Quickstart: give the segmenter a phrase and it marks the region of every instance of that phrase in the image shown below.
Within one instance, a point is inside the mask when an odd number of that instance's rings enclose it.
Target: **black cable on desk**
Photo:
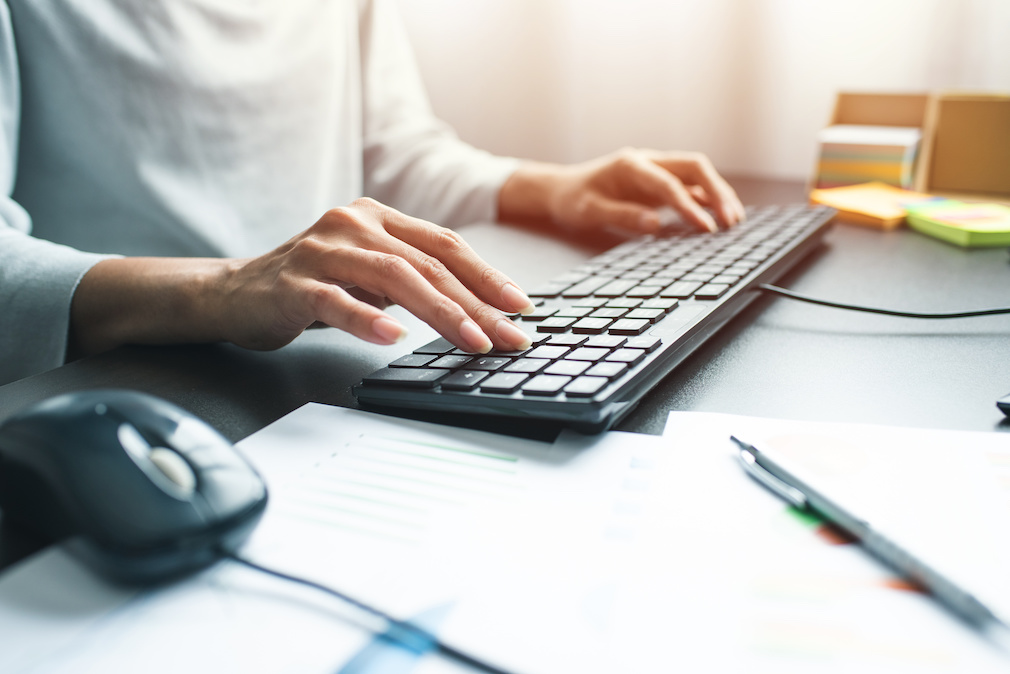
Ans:
[[[981,310],[949,313],[925,313],[901,311],[847,304],[815,298],[776,286],[768,284],[762,284],[757,287],[763,291],[790,299],[817,305],[862,312],[909,318],[926,319],[941,319],[964,318],[993,315],[1010,314],[1010,307],[1004,307]]]
[[[509,674],[509,672],[486,662],[442,642],[432,633],[407,621],[399,620],[372,606],[351,597],[335,589],[305,578],[295,576],[264,566],[242,557],[226,549],[219,548],[218,552],[223,557],[265,574],[312,588],[330,595],[385,621],[389,628],[386,636],[412,651],[419,654],[434,650],[447,657],[490,674]]]

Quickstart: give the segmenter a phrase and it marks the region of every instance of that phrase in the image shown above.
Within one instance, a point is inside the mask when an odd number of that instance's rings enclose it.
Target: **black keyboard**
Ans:
[[[749,208],[746,219],[735,228],[713,234],[691,234],[660,238],[648,236],[624,243],[580,265],[539,288],[527,289],[538,305],[533,315],[514,318],[533,339],[532,347],[520,352],[465,353],[441,337],[367,376],[352,389],[362,406],[384,409],[398,408],[552,420],[585,432],[605,431],[634,408],[639,399],[704,341],[758,296],[756,285],[772,282],[818,245],[835,211],[829,208],[798,205]]]

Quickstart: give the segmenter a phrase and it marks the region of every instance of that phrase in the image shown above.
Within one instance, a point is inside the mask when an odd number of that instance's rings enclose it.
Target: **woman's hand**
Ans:
[[[722,227],[732,227],[744,217],[744,209],[734,191],[715,170],[706,156],[697,153],[627,149],[588,162],[567,166],[533,163],[522,165],[502,187],[499,200],[499,221],[518,223],[546,223],[571,231],[616,227],[632,233],[654,233],[663,226],[660,209],[672,208],[685,220],[704,231],[717,231],[718,224],[705,209],[712,209]]]
[[[501,313],[532,311],[530,299],[502,273],[483,262],[456,232],[405,215],[369,199],[359,199],[347,207],[332,209],[307,230],[264,256],[245,260],[130,258],[102,261],[82,278],[72,305],[72,337],[80,353],[92,353],[126,343],[154,343],[228,341],[253,349],[274,349],[289,343],[310,325],[321,323],[344,330],[372,343],[391,344],[403,338],[406,329],[380,308],[395,302],[429,324],[459,348],[472,352],[486,352],[493,348],[516,351],[530,346],[529,337]]]

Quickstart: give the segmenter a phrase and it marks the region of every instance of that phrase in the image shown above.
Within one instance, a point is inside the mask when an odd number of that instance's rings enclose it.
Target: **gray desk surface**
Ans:
[[[1010,315],[934,322],[860,314],[768,298],[759,300],[667,377],[619,426],[620,430],[660,434],[669,410],[709,411],[808,420],[855,422],[983,431],[1010,431],[993,401],[1010,391]],[[333,330],[313,330],[276,352],[251,352],[227,345],[172,347],[127,347],[0,387],[0,421],[25,406],[58,393],[96,387],[128,387],[159,395],[199,415],[236,442],[310,400],[355,408],[349,387],[364,375],[435,337],[434,332],[401,310],[392,309],[412,330],[406,342],[392,347],[371,346]],[[886,232],[839,224],[828,235],[825,245],[780,282],[792,289],[825,298],[908,310],[943,311],[1010,305],[1010,260],[1005,249],[963,250],[907,230]],[[477,251],[524,286],[541,282],[605,249],[614,240],[573,243],[522,230],[478,224],[461,230]],[[803,186],[799,183],[741,178],[732,180],[746,204],[785,203],[803,200]],[[5,527],[0,533],[0,569],[38,547]],[[554,429],[530,426],[525,434],[549,436]]]

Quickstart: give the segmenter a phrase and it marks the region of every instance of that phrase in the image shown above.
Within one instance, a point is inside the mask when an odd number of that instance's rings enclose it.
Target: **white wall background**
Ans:
[[[436,111],[468,141],[497,153],[556,161],[579,161],[626,145],[698,150],[707,153],[722,172],[805,179],[814,161],[815,135],[828,119],[836,91],[979,89],[1010,92],[1010,0],[399,0]]]

